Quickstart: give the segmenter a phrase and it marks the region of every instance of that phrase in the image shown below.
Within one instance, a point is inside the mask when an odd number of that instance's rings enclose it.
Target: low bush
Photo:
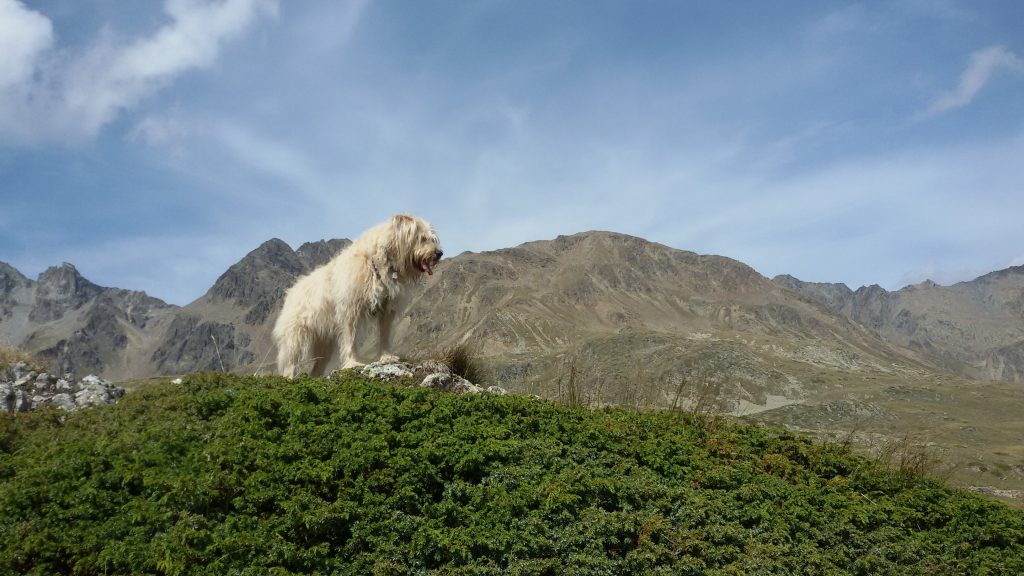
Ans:
[[[58,417],[44,413],[8,420],[0,450],[0,574],[515,574],[519,575],[606,574],[1024,574],[1024,515],[1001,504],[878,464],[837,445],[819,444],[778,431],[720,422],[711,427],[694,415],[569,407],[518,396],[461,396],[353,379],[280,379],[198,373],[181,384],[158,384],[125,396],[118,405]]]

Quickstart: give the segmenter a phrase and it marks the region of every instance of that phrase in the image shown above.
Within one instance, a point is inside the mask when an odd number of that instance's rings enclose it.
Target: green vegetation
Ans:
[[[834,444],[819,444],[778,431],[679,414],[585,409],[515,396],[459,396],[350,378],[296,380],[199,374],[178,385],[159,383],[128,395],[117,405],[68,415],[44,412],[0,420],[0,569],[3,574],[657,574],[1024,574],[1024,513],[904,471],[883,468]]]

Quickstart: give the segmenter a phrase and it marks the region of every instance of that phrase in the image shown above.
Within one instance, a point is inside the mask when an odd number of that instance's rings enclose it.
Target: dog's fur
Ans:
[[[376,317],[379,331],[379,352],[382,360],[395,360],[391,347],[391,329],[399,313],[408,302],[411,286],[425,272],[430,274],[442,255],[439,239],[432,226],[422,218],[401,214],[366,231],[350,245],[326,264],[298,280],[286,293],[283,306],[272,332],[278,349],[278,369],[284,376],[293,377],[306,370],[312,375],[323,375],[337,349],[340,353],[340,366],[346,368],[361,365],[356,356],[356,335],[362,319]]]

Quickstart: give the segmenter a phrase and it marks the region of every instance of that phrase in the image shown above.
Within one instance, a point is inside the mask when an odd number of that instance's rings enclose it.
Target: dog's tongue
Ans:
[[[429,260],[426,260],[422,262],[422,268],[429,274],[427,275],[431,275],[433,274],[431,264],[430,266]]]

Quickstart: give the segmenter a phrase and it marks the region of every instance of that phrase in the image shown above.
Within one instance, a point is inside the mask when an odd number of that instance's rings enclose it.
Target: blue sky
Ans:
[[[929,0],[866,2],[527,1],[483,1],[69,0],[0,0],[0,258],[31,276],[67,260],[95,283],[141,290],[179,305],[199,297],[229,265],[272,236],[296,245],[321,238],[350,237],[395,212],[413,212],[434,222],[449,253],[489,250],[591,229],[621,231],[683,249],[735,257],[768,276],[786,272],[803,279],[896,287],[930,278],[947,284],[1024,261],[1024,2]]]

